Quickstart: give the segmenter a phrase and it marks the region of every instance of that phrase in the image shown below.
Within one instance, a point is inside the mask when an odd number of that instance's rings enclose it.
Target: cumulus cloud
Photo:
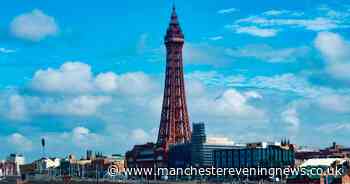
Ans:
[[[51,154],[56,155],[67,156],[64,154],[73,154],[82,155],[87,149],[95,151],[103,151],[104,154],[113,153],[123,153],[134,145],[137,144],[143,144],[150,141],[155,141],[155,136],[156,134],[153,129],[150,132],[140,128],[133,129],[127,126],[121,124],[117,122],[115,122],[102,131],[102,126],[98,131],[94,131],[94,130],[85,126],[78,125],[63,132],[48,132],[40,133],[40,136],[44,137],[47,141],[47,148]],[[79,124],[78,122],[74,122],[75,124]],[[116,146],[110,146],[112,145],[118,145]]]
[[[135,129],[130,132],[128,136],[130,139],[132,141],[139,144],[142,144],[148,142],[152,142],[156,140],[153,140],[153,138],[149,133],[142,129],[138,128],[139,129]]]
[[[348,72],[350,69],[350,43],[338,34],[330,32],[319,32],[314,42],[315,47],[319,50],[323,57],[326,62],[326,68],[327,72],[337,79],[346,81],[350,82],[350,73]]]
[[[292,107],[294,106],[290,107],[281,113],[281,116],[283,121],[287,126],[290,130],[295,131],[299,128],[300,124],[299,114],[298,113],[296,107]]]
[[[249,99],[249,98],[258,99],[262,99],[263,98],[262,95],[255,91],[247,91],[249,92],[245,92],[244,95],[245,97]]]
[[[225,92],[219,93],[219,97],[214,97],[213,95],[205,93],[194,97],[190,99],[192,113],[199,117],[199,116],[216,121],[232,122],[232,123],[236,122],[245,121],[251,123],[266,123],[267,119],[265,112],[261,109],[255,107],[249,103],[249,99],[259,99],[263,97],[256,92],[251,92],[243,94],[236,90],[231,88],[224,91]],[[210,108],[202,108],[205,107],[215,107],[214,109]]]
[[[25,100],[22,96],[18,95],[10,95],[8,99],[8,103],[7,108],[8,106],[8,112],[4,114],[10,119],[16,121],[22,121],[27,120],[28,116],[28,112]]]
[[[84,95],[62,97],[58,96],[31,96],[23,94],[24,95],[2,95],[2,97],[8,99],[1,99],[6,102],[1,105],[2,110],[1,114],[8,119],[15,121],[27,121],[34,117],[39,116],[51,115],[52,116],[79,116],[83,117],[90,116],[96,116],[101,108],[105,105],[111,103],[111,97],[107,96]]]
[[[217,75],[216,71],[207,73],[203,72],[195,72],[190,74],[186,75],[186,90],[188,97],[190,114],[193,121],[202,121],[202,120],[225,123],[237,123],[246,122],[245,125],[252,124],[263,124],[269,121],[266,112],[261,108],[257,107],[254,103],[263,99],[263,95],[258,92],[253,90],[245,91],[240,91],[227,85],[223,84],[219,87],[219,83],[224,82],[225,84],[224,78],[215,78]],[[246,80],[239,77],[233,78],[233,77],[227,80],[230,81],[237,81]],[[214,108],[206,108],[208,107],[216,107]]]
[[[57,34],[59,29],[54,18],[45,14],[45,13],[38,9],[35,9],[31,12],[22,14],[14,18],[10,25],[11,33],[16,37],[27,40],[32,41],[40,41],[44,39],[49,36],[53,36]]]
[[[4,118],[14,121],[28,121],[36,118],[45,116],[62,117],[75,117],[79,118],[90,117],[97,117],[104,118],[115,115],[112,111],[128,110],[132,105],[135,111],[139,108],[149,112],[155,113],[154,109],[159,107],[160,90],[160,86],[156,85],[157,82],[148,75],[141,72],[126,73],[119,75],[112,72],[100,73],[96,75],[93,74],[89,65],[79,62],[66,62],[57,69],[53,68],[49,68],[44,70],[38,70],[30,82],[29,91],[11,90],[5,90],[0,93],[0,113]],[[159,108],[156,113],[159,115]],[[106,110],[108,106],[110,111]]]
[[[96,144],[100,144],[104,142],[103,141],[102,137],[94,133],[93,133],[88,129],[84,127],[77,127],[73,129],[72,132],[68,134],[69,137],[71,137],[74,144],[79,147],[86,148],[91,148],[92,146],[96,146]],[[63,135],[63,136],[67,136],[68,135]]]
[[[152,81],[151,77],[142,72],[135,72],[131,73],[127,73],[119,76],[119,84],[120,88],[119,89],[123,94],[134,95],[143,95],[149,93],[155,92],[153,91],[156,87],[153,80]]]
[[[49,68],[46,70],[40,70],[36,72],[32,80],[31,86],[36,90],[45,92],[74,93],[89,92],[93,87],[91,83],[92,79],[91,67],[89,65],[79,62],[65,62],[59,69],[55,69]]]
[[[106,72],[108,73],[102,73],[96,76],[95,80],[95,84],[97,88],[105,92],[111,92],[115,91],[118,87],[118,77],[115,73],[111,72]]]
[[[56,114],[61,115],[66,115],[85,116],[89,116],[96,115],[96,112],[97,114],[99,108],[104,105],[111,102],[111,98],[110,97],[102,96],[78,96],[78,97],[71,99],[66,99],[61,102],[49,104],[44,102],[39,107],[41,111],[40,113]]]
[[[233,89],[229,89],[223,93],[221,97],[218,98],[213,101],[214,105],[216,108],[217,114],[220,114],[224,116],[232,116],[232,114],[240,115],[244,116],[250,114],[254,114],[258,116],[262,116],[263,112],[251,106],[247,103],[247,99],[250,97],[254,97],[260,96],[255,91],[254,95],[249,95],[245,96],[241,94],[237,91]]]
[[[150,77],[141,72],[126,73],[122,75],[118,75],[112,72],[100,73],[95,77],[92,72],[90,65],[84,63],[78,62],[65,62],[59,69],[55,69],[49,68],[45,70],[40,70],[36,72],[31,82],[31,87],[35,90],[42,92],[51,93],[76,94],[96,92],[117,93],[122,93],[131,95],[135,95],[147,93],[153,90],[154,85]]]
[[[105,134],[99,134],[84,126],[72,126],[74,127],[62,132],[40,132],[40,135],[37,135],[37,131],[35,135],[46,139],[46,146],[50,153],[50,155],[61,156],[66,156],[66,154],[74,154],[78,153],[83,154],[87,149],[97,151],[104,147],[104,150],[107,150],[106,145],[113,145],[113,136],[109,134],[103,133]],[[72,123],[79,124],[76,122],[70,122]],[[116,139],[119,136],[115,136]]]
[[[10,146],[11,144],[13,148],[14,149],[21,152],[24,151],[31,151],[33,146],[32,143],[33,142],[21,134],[19,133],[14,133],[7,137],[7,142]]]

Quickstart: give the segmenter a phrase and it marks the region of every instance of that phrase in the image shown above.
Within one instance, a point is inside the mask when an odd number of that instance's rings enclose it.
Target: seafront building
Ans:
[[[81,178],[104,178],[109,166],[114,165],[118,170],[123,171],[125,167],[124,163],[125,157],[119,154],[113,154],[109,156],[106,156],[101,153],[94,154],[89,149],[85,158],[77,159],[74,155],[70,155],[66,158],[62,159],[56,158],[42,158],[33,162],[29,164],[21,165],[21,177],[23,181],[30,180],[47,180],[54,179],[58,177]]]
[[[227,149],[215,150],[213,154],[214,156],[214,163],[215,167],[220,168],[273,168],[280,168],[293,167],[295,155],[294,154],[294,146],[290,145],[278,143],[258,142],[260,143],[249,143],[246,147],[235,149]]]
[[[309,183],[314,184],[349,184],[350,182],[350,169],[349,171],[350,166],[349,161],[348,159],[340,158],[311,158],[313,159],[309,159],[304,162],[298,167],[303,168],[308,172],[311,173],[311,169],[312,170],[323,168],[322,169],[324,172],[320,174],[308,175],[296,174],[298,175],[288,175],[286,183],[289,184],[305,184]],[[333,170],[334,171],[338,169],[341,169],[343,174],[341,175],[340,175],[335,172],[331,172],[327,173],[327,170]]]
[[[316,158],[350,158],[350,148],[347,148],[334,142],[333,143],[331,146],[324,149],[302,149],[296,150],[296,162],[300,164],[301,163],[302,163],[306,160]]]
[[[10,154],[6,159],[7,160],[0,160],[0,177],[7,176],[19,176],[20,174],[20,166],[24,164],[25,164],[25,157],[23,156],[24,155],[12,153],[14,154]]]

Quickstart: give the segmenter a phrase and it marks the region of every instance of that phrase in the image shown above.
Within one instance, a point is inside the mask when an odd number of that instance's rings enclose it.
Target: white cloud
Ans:
[[[122,153],[133,144],[131,141],[127,140],[127,134],[129,131],[126,127],[122,128],[118,123],[114,122],[114,125],[119,125],[109,129],[103,132],[103,125],[99,125],[99,130],[97,131],[80,124],[84,122],[75,122],[73,121],[69,123],[74,127],[62,132],[39,132],[40,137],[44,137],[47,142],[46,146],[50,153],[50,155],[60,156],[64,157],[68,154],[73,154],[78,157],[84,155],[86,150],[101,151],[105,154],[112,153]],[[109,146],[111,145],[119,145],[117,146]]]
[[[141,143],[143,144],[147,142],[153,142],[152,136],[148,135],[150,134],[145,131],[146,130],[140,129],[135,129],[131,131],[128,136],[130,139],[132,141],[136,143],[141,144]]]
[[[285,92],[292,91],[297,92],[301,89],[300,93],[301,92],[305,90],[305,86],[309,86],[308,85],[307,81],[301,80],[296,76],[293,74],[284,74],[280,75],[277,75],[269,77],[267,76],[258,76],[250,80],[251,81],[246,84],[260,88],[277,89],[281,91],[287,91]]]
[[[8,100],[8,112],[4,114],[9,118],[9,119],[17,121],[23,121],[27,119],[28,117],[28,111],[25,100],[22,96],[18,95],[11,95]]]
[[[127,95],[142,96],[148,93],[153,93],[156,87],[151,77],[142,72],[134,72],[132,73],[127,73],[119,76],[119,80],[118,83],[120,92]]]
[[[33,146],[31,141],[27,138],[26,137],[19,133],[14,133],[9,136],[8,135],[7,141],[9,145],[12,145],[13,149],[14,149],[21,152],[24,151],[31,151]]]
[[[239,26],[234,28],[236,33],[240,34],[245,33],[243,34],[248,34],[253,36],[264,37],[273,37],[277,35],[278,31],[279,30],[273,29],[263,28],[259,28],[255,26]]]
[[[304,26],[307,28],[305,29],[316,31],[329,30],[334,29],[338,27],[336,22],[330,19],[320,17],[313,20],[308,20],[300,21],[294,20],[294,21],[296,25]],[[291,22],[293,22],[292,20]]]
[[[331,111],[329,110],[342,113],[350,112],[350,96],[337,94],[325,94],[316,99],[317,104],[324,109]]]
[[[90,148],[94,146],[96,146],[103,143],[103,139],[100,135],[93,133],[88,129],[84,127],[77,127],[73,129],[71,133],[68,134],[69,138],[70,136],[72,140],[75,145],[82,148]],[[63,136],[68,136],[64,134],[63,134]]]
[[[245,92],[244,95],[245,97],[249,99],[249,98],[258,99],[262,99],[263,98],[262,95],[255,91],[247,91],[249,92]]]
[[[214,121],[234,122],[238,122],[245,121],[251,123],[265,123],[267,120],[264,111],[255,107],[248,102],[249,99],[256,99],[263,98],[257,92],[251,93],[242,94],[236,90],[231,88],[226,90],[219,95],[221,96],[214,98],[213,94],[209,94],[205,93],[197,96],[193,96],[193,98],[190,98],[191,106],[192,113],[199,117],[211,119]],[[204,107],[216,107],[214,108],[202,108]]]
[[[346,81],[350,81],[350,73],[348,72],[350,69],[350,43],[338,34],[329,32],[319,32],[314,42],[315,47],[320,51],[326,62],[326,71],[330,74],[335,78]]]
[[[222,9],[217,12],[219,14],[228,14],[239,11],[235,8],[230,8],[228,9]]]
[[[237,91],[233,89],[228,89],[230,90],[225,91],[220,98],[218,98],[213,102],[217,105],[213,106],[216,107],[217,111],[220,114],[230,116],[233,114],[242,115],[254,114],[257,115],[263,115],[263,112],[257,109],[256,109],[248,104],[247,101],[249,98],[259,96],[261,99],[261,96],[255,92],[254,96],[251,95],[245,96],[241,94]]]
[[[227,85],[230,86],[230,84],[237,84],[244,83],[247,79],[243,75],[239,75],[235,76],[234,75],[230,76],[225,76],[222,74],[216,71],[212,70],[213,71],[195,71],[191,73],[186,74],[185,77],[191,80],[196,80],[200,81],[200,83],[205,85],[208,86],[223,86]]]
[[[288,13],[290,12],[286,10],[269,10],[264,12],[263,11],[263,15],[272,16],[276,16]]]
[[[286,10],[279,10],[271,9],[273,10],[269,10],[262,13],[262,15],[269,16],[279,16],[283,15],[290,16],[294,16],[298,17],[304,15],[304,13],[303,12],[299,12]]]
[[[81,116],[89,116],[93,115],[97,112],[98,108],[110,102],[111,100],[111,98],[110,97],[98,96],[80,96],[76,98],[69,102],[65,102],[65,103],[62,110],[67,114],[69,114]]]
[[[241,76],[220,77],[219,73],[213,71],[211,72],[195,72],[186,75],[186,90],[188,98],[188,104],[192,121],[201,121],[227,123],[239,123],[246,122],[244,126],[254,124],[263,124],[269,121],[269,119],[264,109],[256,106],[255,102],[259,102],[265,97],[257,91],[254,90],[238,91],[227,83],[235,82],[239,83],[247,80]],[[204,107],[216,107],[214,108],[202,108]]]
[[[95,85],[96,83],[97,88],[105,92],[111,92],[115,91],[118,87],[118,76],[115,74],[111,72],[106,72],[108,73],[102,73],[96,76],[95,81]]]
[[[135,111],[139,108],[151,115],[155,112],[154,108],[159,106],[151,103],[157,102],[161,92],[159,83],[149,76],[141,72],[127,73],[119,75],[112,72],[101,73],[94,76],[89,65],[78,62],[67,62],[57,69],[40,70],[36,72],[30,83],[30,93],[22,92],[18,90],[6,90],[0,93],[0,113],[4,118],[14,121],[27,121],[42,116],[64,117],[69,116],[74,116],[78,118],[91,117],[107,118],[114,115],[113,111],[127,111],[132,106]],[[160,110],[158,108],[157,116]]]
[[[76,116],[96,116],[98,112],[99,108],[111,102],[111,97],[105,96],[100,96],[82,95],[84,96],[71,97],[67,97],[61,100],[54,97],[46,98],[37,98],[32,101],[27,101],[27,103],[32,103],[32,106],[37,106],[37,110],[32,110],[33,115],[60,115],[67,116],[65,115]]]
[[[294,19],[290,18],[282,19],[277,18],[275,19],[270,19],[265,17],[255,16],[251,16],[249,17],[237,20],[236,23],[238,25],[243,24],[247,24],[252,25],[249,27],[256,27],[257,25],[261,27],[268,27],[285,26],[289,26],[290,28],[297,27],[304,28],[308,30],[316,31],[329,30],[334,29],[340,27],[339,23],[336,20],[330,19],[323,17],[317,17],[313,19]]]
[[[287,126],[290,130],[295,131],[299,128],[300,124],[299,114],[298,113],[296,107],[290,107],[281,113],[281,117],[283,121]]]
[[[93,86],[91,85],[92,77],[91,68],[89,65],[79,62],[65,62],[58,70],[50,68],[46,70],[40,70],[36,72],[32,80],[31,86],[35,89],[39,91],[47,92],[72,93],[79,93],[91,91]]]
[[[279,74],[281,75],[263,76],[247,77],[240,75],[230,75],[226,76],[214,71],[210,71],[208,72],[194,72],[186,75],[186,77],[192,80],[197,80],[204,84],[208,86],[213,86],[216,88],[223,87],[246,88],[255,88],[261,90],[270,90],[277,91],[291,95],[296,95],[301,96],[305,98],[317,98],[323,95],[328,94],[339,93],[337,92],[345,93],[349,93],[349,90],[340,90],[338,91],[330,88],[314,85],[307,80],[306,76],[289,73]]]
[[[339,132],[349,132],[350,130],[350,123],[331,123],[329,124],[325,124],[317,128],[317,130],[323,133],[328,134],[333,134]]]
[[[259,44],[261,45],[250,45],[243,47],[235,49],[226,49],[226,52],[230,55],[236,57],[249,57],[258,59],[267,62],[275,63],[292,62],[296,61],[298,58],[303,57],[307,54],[309,50],[307,47],[289,48],[272,48],[271,46],[263,44]]]
[[[208,39],[213,41],[222,40],[223,38],[223,36],[215,36],[213,37],[209,37]]]
[[[317,10],[321,13],[319,14],[326,15],[328,17],[338,20],[346,20],[350,15],[349,10],[346,6],[345,9],[339,8],[337,10],[333,9],[330,7],[326,5],[321,5]]]
[[[33,96],[13,95],[7,96],[5,95],[1,97],[7,98],[8,96],[7,104],[1,107],[4,108],[2,114],[7,118],[14,121],[27,121],[32,118],[36,116],[44,115],[67,116],[94,116],[98,115],[99,111],[104,105],[109,104],[112,100],[112,98],[108,96],[95,96],[91,95],[71,96],[59,97],[61,96]]]
[[[9,53],[13,53],[17,51],[15,50],[5,48],[0,48],[0,53],[8,54]]]
[[[31,82],[31,87],[35,90],[42,92],[49,93],[78,94],[82,94],[95,92],[116,93],[121,93],[131,95],[142,95],[151,92],[155,87],[150,77],[141,72],[127,73],[122,75],[118,75],[112,72],[100,73],[95,77],[91,71],[91,67],[87,64],[79,62],[66,62],[58,69],[49,68],[45,70],[40,70],[36,72]]]
[[[39,41],[44,39],[49,36],[53,36],[57,34],[59,29],[54,18],[47,15],[40,10],[36,9],[29,13],[22,14],[14,18],[14,19],[11,23],[11,33],[15,36],[19,38],[28,40],[33,41]]]

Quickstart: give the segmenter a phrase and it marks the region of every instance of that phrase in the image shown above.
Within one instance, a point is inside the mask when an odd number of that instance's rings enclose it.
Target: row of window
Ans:
[[[267,166],[292,165],[294,162],[294,151],[290,150],[287,150],[279,148],[270,147],[268,148],[244,149],[222,150],[218,150],[214,151],[215,166],[220,167],[248,167]]]

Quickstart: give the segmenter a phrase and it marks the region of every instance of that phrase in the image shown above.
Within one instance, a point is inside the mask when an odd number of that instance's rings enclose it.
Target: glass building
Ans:
[[[286,145],[270,145],[258,147],[249,147],[249,144],[246,148],[234,149],[225,149],[215,150],[214,153],[215,167],[220,168],[258,168],[256,167],[265,168],[281,168],[295,165],[294,164],[294,149]]]

